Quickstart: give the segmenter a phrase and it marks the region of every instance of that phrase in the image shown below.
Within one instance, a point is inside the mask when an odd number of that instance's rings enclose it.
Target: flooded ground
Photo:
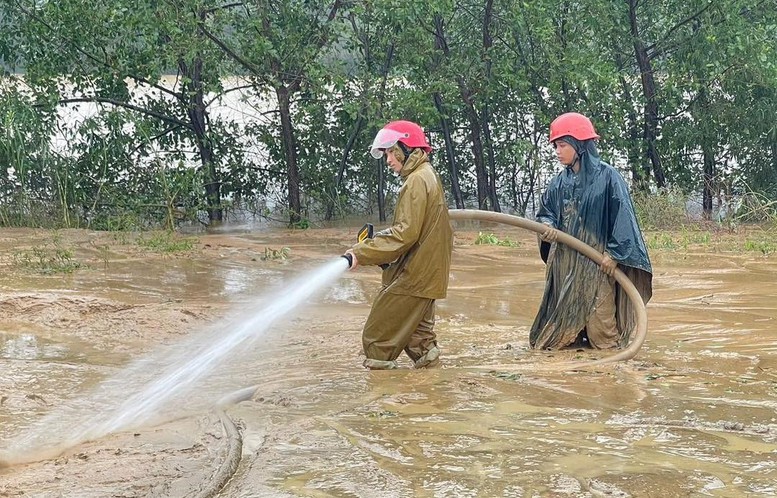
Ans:
[[[2,230],[0,236],[3,270],[0,281],[0,453],[36,462],[0,468],[0,496],[210,496],[236,446],[240,457],[220,497],[417,496],[421,497],[776,496],[777,482],[777,259],[753,254],[698,249],[653,253],[654,297],[648,307],[649,336],[635,360],[589,371],[537,373],[532,365],[604,356],[596,351],[548,353],[527,350],[528,331],[540,299],[544,275],[533,235],[516,229],[466,226],[457,230],[449,297],[437,304],[437,330],[443,352],[443,369],[370,372],[361,368],[361,328],[379,284],[379,269],[367,267],[346,274],[255,342],[237,349],[184,400],[170,401],[158,422],[105,435],[55,454],[19,455],[20,439],[32,435],[57,442],[68,429],[38,429],[36,423],[53,415],[68,428],[67,416],[87,417],[113,409],[114,399],[94,397],[95,388],[108,379],[119,379],[132,362],[187,343],[187,338],[206,330],[216,343],[230,325],[226,317],[256,308],[256,296],[277,297],[286,283],[330,261],[348,248],[357,228],[296,231],[237,231],[198,236],[191,252],[163,255],[140,247],[131,237],[75,231]],[[73,249],[73,258],[86,266],[69,275],[42,275],[19,268],[20,257],[52,245]],[[210,409],[225,393],[257,385],[252,397],[220,412]],[[518,247],[474,245],[478,229],[520,242]],[[147,371],[164,367],[164,354]],[[237,423],[238,439],[223,417]]]

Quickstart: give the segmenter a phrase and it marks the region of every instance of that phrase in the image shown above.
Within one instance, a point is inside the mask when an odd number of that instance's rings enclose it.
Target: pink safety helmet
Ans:
[[[427,140],[424,131],[418,124],[409,121],[399,120],[390,122],[383,127],[377,134],[371,146],[370,151],[371,155],[377,159],[382,157],[385,150],[400,142],[410,148],[422,148],[426,153],[430,153],[432,149]]]

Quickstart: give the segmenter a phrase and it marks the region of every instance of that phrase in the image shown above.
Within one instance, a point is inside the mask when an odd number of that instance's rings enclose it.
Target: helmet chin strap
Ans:
[[[575,165],[578,164],[579,166],[578,170],[583,167],[582,166],[582,156],[575,148],[575,155],[573,160],[571,164],[567,165],[565,165],[566,169],[575,171],[574,170]]]
[[[580,163],[581,167],[582,165],[581,159],[582,159],[581,155],[578,151],[577,148],[574,143],[571,142],[566,140],[562,140],[566,143],[572,146],[574,151],[575,151],[575,155],[571,164],[565,166],[568,170],[573,170],[575,165],[576,164]],[[555,141],[553,143],[555,146]]]
[[[410,156],[412,152],[412,149],[409,149],[406,145],[401,142],[397,142],[397,145],[403,153],[404,155],[404,159],[402,162],[403,164],[407,161]]]

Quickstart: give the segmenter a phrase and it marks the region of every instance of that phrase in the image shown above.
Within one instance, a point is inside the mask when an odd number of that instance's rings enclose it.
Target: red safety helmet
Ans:
[[[592,123],[589,118],[581,114],[572,112],[563,114],[556,118],[550,125],[550,136],[549,141],[552,143],[564,136],[570,136],[581,141],[600,138],[596,132]]]
[[[408,121],[400,120],[390,122],[383,127],[377,134],[370,149],[370,153],[374,158],[378,159],[383,156],[384,150],[390,148],[398,142],[400,142],[410,148],[422,148],[426,153],[430,153],[432,149],[427,140],[423,130],[418,124]]]

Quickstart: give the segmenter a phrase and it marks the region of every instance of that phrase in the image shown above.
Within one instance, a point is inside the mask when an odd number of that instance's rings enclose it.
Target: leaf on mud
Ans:
[[[383,411],[375,412],[370,412],[369,411],[368,416],[372,418],[381,418],[396,417],[397,413],[391,411],[385,410],[381,410]]]
[[[491,372],[494,376],[501,379],[514,381],[520,379],[521,375],[520,373],[497,372],[493,371],[495,372]]]

